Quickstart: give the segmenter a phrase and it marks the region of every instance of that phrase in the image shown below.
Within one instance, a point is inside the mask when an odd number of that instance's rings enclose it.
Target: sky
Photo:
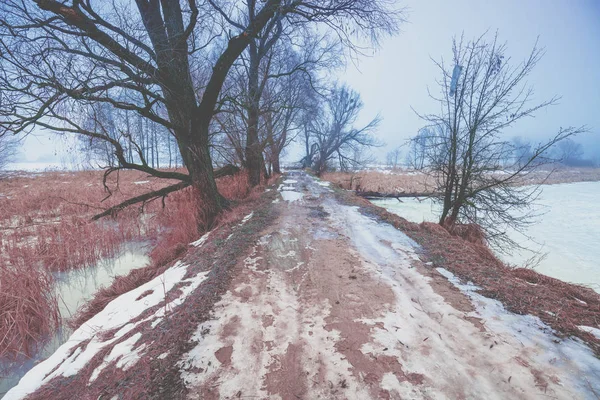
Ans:
[[[435,79],[440,75],[430,58],[451,60],[452,37],[464,34],[467,39],[477,37],[487,30],[493,34],[497,29],[501,41],[505,41],[508,47],[507,54],[515,60],[522,60],[529,52],[539,35],[539,44],[545,48],[546,54],[527,80],[535,89],[535,98],[542,102],[556,95],[562,96],[559,104],[537,113],[536,117],[521,121],[505,133],[508,137],[520,135],[536,143],[552,135],[560,127],[588,125],[590,132],[574,139],[583,144],[588,156],[600,152],[600,0],[513,0],[491,1],[469,0],[407,0],[398,3],[407,8],[406,19],[398,35],[383,41],[373,55],[361,57],[338,73],[338,78],[360,92],[365,105],[360,118],[366,122],[379,113],[383,119],[376,136],[386,145],[375,150],[373,154],[383,161],[387,152],[404,143],[424,125],[410,107],[422,113],[437,111],[437,104],[427,96],[427,88],[435,90]],[[69,151],[62,140],[44,134],[28,137],[24,142],[19,161],[38,162],[59,162],[69,159]],[[289,159],[295,157],[298,151],[291,151]]]
[[[424,124],[410,107],[422,113],[436,112],[439,105],[428,97],[427,88],[436,91],[435,80],[441,74],[430,58],[451,61],[451,39],[464,33],[466,39],[477,37],[488,29],[492,35],[497,29],[500,40],[507,43],[507,53],[515,61],[521,61],[530,51],[539,35],[539,44],[545,48],[545,55],[527,80],[535,88],[535,98],[544,101],[556,95],[561,96],[559,104],[537,113],[536,117],[521,121],[507,132],[508,137],[521,135],[536,143],[548,137],[561,127],[587,125],[591,132],[575,139],[583,144],[585,149],[600,152],[600,1],[596,0],[504,0],[500,1],[442,0],[406,1],[408,22],[402,25],[400,34],[385,41],[374,56],[360,60],[358,66],[351,65],[339,77],[360,92],[365,105],[362,118],[370,119],[379,112],[384,117],[377,136],[388,144],[376,152],[383,160],[387,151],[401,144],[414,135]]]

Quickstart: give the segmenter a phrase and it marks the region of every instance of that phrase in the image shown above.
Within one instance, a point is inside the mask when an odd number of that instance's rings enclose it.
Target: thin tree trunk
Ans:
[[[260,147],[258,131],[259,115],[259,96],[258,92],[259,80],[259,60],[255,43],[250,43],[249,49],[250,55],[250,63],[248,75],[248,94],[249,98],[248,115],[248,123],[246,145],[246,165],[249,175],[249,184],[253,187],[260,184],[261,166],[261,160],[262,156]]]

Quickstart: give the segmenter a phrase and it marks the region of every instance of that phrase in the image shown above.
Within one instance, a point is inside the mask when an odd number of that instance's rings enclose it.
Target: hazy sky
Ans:
[[[429,58],[451,60],[451,38],[464,32],[467,39],[478,36],[487,30],[499,32],[501,40],[507,42],[509,56],[518,61],[525,57],[539,36],[539,42],[546,50],[546,54],[528,80],[535,88],[536,99],[543,100],[561,94],[560,104],[538,113],[536,118],[520,121],[507,135],[521,135],[535,141],[551,135],[561,126],[588,125],[592,133],[575,139],[585,144],[586,149],[600,151],[600,0],[506,0],[496,1],[464,0],[412,0],[399,3],[407,7],[407,20],[399,35],[383,42],[381,48],[371,57],[361,58],[357,65],[350,65],[338,76],[361,93],[365,106],[362,116],[364,121],[379,113],[384,117],[377,136],[388,145],[374,153],[382,158],[388,150],[401,144],[416,133],[423,124],[413,112],[411,106],[421,112],[437,111],[436,104],[427,96],[427,86],[435,90],[435,80],[440,74]],[[23,149],[26,161],[35,161],[40,159],[60,161],[63,144],[54,145],[55,139],[42,135],[27,139]]]
[[[536,99],[544,100],[556,95],[563,96],[559,104],[538,113],[536,117],[519,122],[507,135],[522,135],[535,141],[554,133],[560,126],[587,125],[593,133],[574,139],[590,145],[594,141],[596,151],[600,151],[600,2],[596,0],[508,0],[495,1],[453,0],[406,1],[408,9],[408,22],[403,25],[401,34],[385,42],[375,56],[361,60],[357,70],[352,65],[340,76],[360,92],[365,103],[364,116],[370,117],[380,112],[384,119],[378,134],[388,145],[377,153],[383,154],[415,134],[423,124],[410,108],[411,106],[422,113],[438,111],[437,104],[428,97],[427,89],[436,90],[435,80],[440,74],[429,57],[451,61],[451,41],[453,36],[458,36],[464,31],[466,39],[476,37],[489,29],[492,35],[498,29],[501,41],[507,41],[508,55],[519,61],[526,57],[539,35],[539,42],[547,51],[528,81],[534,86]]]

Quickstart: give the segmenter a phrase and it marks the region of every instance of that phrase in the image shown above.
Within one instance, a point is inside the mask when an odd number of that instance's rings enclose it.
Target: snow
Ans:
[[[366,261],[364,265],[376,278],[388,284],[395,294],[396,304],[380,318],[359,320],[371,328],[372,339],[360,347],[360,352],[373,357],[392,356],[397,358],[406,374],[413,373],[436,377],[436,381],[420,388],[407,381],[398,382],[390,376],[384,376],[381,385],[392,389],[402,398],[445,398],[448,393],[446,388],[458,385],[466,389],[466,398],[510,398],[516,392],[498,392],[497,388],[511,376],[511,387],[527,388],[522,397],[534,397],[537,390],[532,369],[543,371],[544,376],[559,377],[560,384],[551,387],[560,398],[573,398],[577,393],[593,398],[593,390],[600,392],[600,361],[595,358],[592,351],[580,341],[571,339],[559,341],[538,318],[528,315],[516,315],[505,310],[500,302],[482,296],[475,292],[476,288],[472,283],[462,284],[447,270],[437,269],[473,301],[475,311],[468,313],[459,312],[432,289],[428,279],[411,266],[418,257],[419,246],[404,234],[388,224],[377,222],[361,214],[356,207],[341,206],[330,200],[324,206],[334,224],[352,240],[354,247]],[[465,321],[465,315],[482,321],[486,330],[482,333],[475,324]],[[419,349],[434,354],[449,354],[444,358],[423,356]],[[484,348],[492,349],[485,357],[472,357]]]
[[[290,202],[290,203],[301,200],[304,196],[302,193],[298,192],[294,186],[285,186],[288,185],[293,185],[299,182],[293,179],[285,179],[278,189],[284,201]]]
[[[578,326],[579,329],[592,334],[593,335],[597,338],[600,339],[600,329],[597,327],[582,326]]]
[[[105,357],[103,363],[98,366],[93,372],[90,378],[88,385],[92,383],[108,365],[115,361],[119,361],[116,366],[125,370],[130,366],[134,365],[140,357],[140,351],[145,345],[140,346],[140,348],[135,349],[134,345],[138,342],[142,335],[139,331],[129,338],[114,346],[109,355]]]
[[[120,343],[120,339],[143,322],[165,318],[165,313],[170,312],[177,306],[207,278],[208,272],[202,272],[191,278],[184,280],[188,266],[179,261],[176,264],[149,282],[118,297],[112,301],[99,313],[85,323],[72,334],[67,342],[57,349],[49,358],[32,368],[20,381],[18,385],[13,388],[5,395],[4,400],[10,400],[21,399],[33,392],[46,383],[59,376],[70,377],[80,372],[98,352],[107,347],[114,344],[112,351],[107,358],[108,362],[118,359],[117,367],[128,368],[136,362],[143,348],[139,348],[129,357],[123,358],[124,354],[133,352],[132,347],[137,340],[132,339],[135,335]],[[163,302],[166,296],[178,283],[184,283],[188,285],[181,288],[181,295],[150,316],[136,323],[129,322],[139,316],[147,310]],[[112,338],[105,341],[101,339],[101,332],[119,329]],[[147,291],[151,293],[137,300],[141,294]],[[94,377],[98,376],[98,370]]]
[[[534,360],[543,365],[552,365],[552,367],[570,371],[571,384],[581,393],[585,393],[592,398],[593,390],[597,394],[600,390],[600,361],[595,357],[590,349],[579,340],[569,338],[558,340],[550,327],[545,324],[537,317],[529,315],[518,315],[506,310],[500,302],[483,296],[476,292],[479,288],[471,283],[464,284],[449,271],[442,268],[436,269],[455,286],[471,298],[476,310],[472,315],[482,318],[485,322],[486,327],[504,337],[515,337],[523,347],[536,349],[533,353]],[[577,328],[585,330],[595,335],[600,335],[600,329],[590,327],[581,326]]]
[[[324,187],[328,187],[330,186],[330,182],[326,181],[317,181],[317,184]]]
[[[189,244],[196,247],[200,247],[201,246],[205,243],[208,238],[210,234],[210,232],[208,232],[205,234],[199,239]]]
[[[251,213],[244,217],[242,220],[241,224],[238,226],[242,226],[243,225],[249,220],[253,217],[254,213],[252,211]]]
[[[287,190],[285,190],[280,192],[281,195],[284,201],[287,201],[291,203],[297,201],[301,200],[303,198],[303,194],[295,191]]]

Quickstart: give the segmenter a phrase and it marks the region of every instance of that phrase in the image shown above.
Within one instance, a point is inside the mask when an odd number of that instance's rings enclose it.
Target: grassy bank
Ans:
[[[380,171],[339,172],[325,173],[322,178],[331,182],[342,189],[375,192],[391,195],[402,193],[428,193],[433,191],[435,187],[435,181],[432,177],[416,171],[396,169],[398,170]],[[520,183],[521,185],[554,184],[593,181],[600,181],[600,168],[557,168],[548,176],[551,170],[530,172]]]
[[[188,243],[198,238],[194,211],[198,205],[192,203],[191,189],[186,189],[171,195],[164,199],[125,209],[114,217],[91,221],[93,215],[128,198],[167,186],[170,182],[149,177],[139,172],[129,171],[113,174],[107,182],[111,197],[102,185],[102,171],[79,171],[81,172],[14,173],[3,175],[0,181],[0,358],[16,359],[30,356],[56,327],[60,320],[58,313],[58,300],[53,294],[53,273],[92,265],[100,259],[116,255],[124,243],[134,240],[149,240],[153,246],[150,256],[152,261],[148,270],[133,271],[129,276],[118,278],[113,288],[101,289],[97,303],[80,311],[73,324],[77,326],[96,312],[113,297],[156,275],[160,269],[185,252]],[[247,198],[251,193],[244,173],[218,179],[219,189],[224,196],[235,203]]]
[[[244,264],[239,261],[259,239],[265,227],[277,217],[275,208],[270,205],[278,194],[275,190],[265,192],[263,187],[251,192],[220,219],[218,225],[201,239],[187,244],[184,252],[174,261],[154,271],[150,266],[132,274],[131,279],[116,280],[110,288],[115,294],[122,291],[120,287],[124,285],[131,291],[124,296],[134,295],[132,308],[139,306],[148,298],[159,298],[157,302],[146,305],[142,311],[133,318],[121,322],[112,329],[105,329],[110,323],[104,310],[73,335],[90,336],[82,341],[71,341],[63,346],[68,349],[57,355],[61,361],[48,366],[61,373],[48,378],[42,373],[39,379],[44,385],[30,395],[27,399],[70,399],[85,392],[86,398],[99,398],[110,397],[118,393],[121,399],[159,399],[186,398],[187,390],[181,376],[181,358],[194,347],[203,323],[211,318],[211,311],[230,285],[232,277],[237,275]],[[84,366],[77,370],[75,375],[63,374],[68,363],[62,361],[82,352],[89,352],[90,357]],[[182,268],[187,272],[172,286],[163,291],[160,281],[174,271]],[[152,278],[150,284],[158,282],[153,289],[147,290],[139,284]],[[199,286],[192,286],[198,276],[203,277]],[[138,279],[137,274],[145,275],[144,279]],[[121,297],[114,302],[123,301]],[[107,363],[106,358],[114,361]]]

